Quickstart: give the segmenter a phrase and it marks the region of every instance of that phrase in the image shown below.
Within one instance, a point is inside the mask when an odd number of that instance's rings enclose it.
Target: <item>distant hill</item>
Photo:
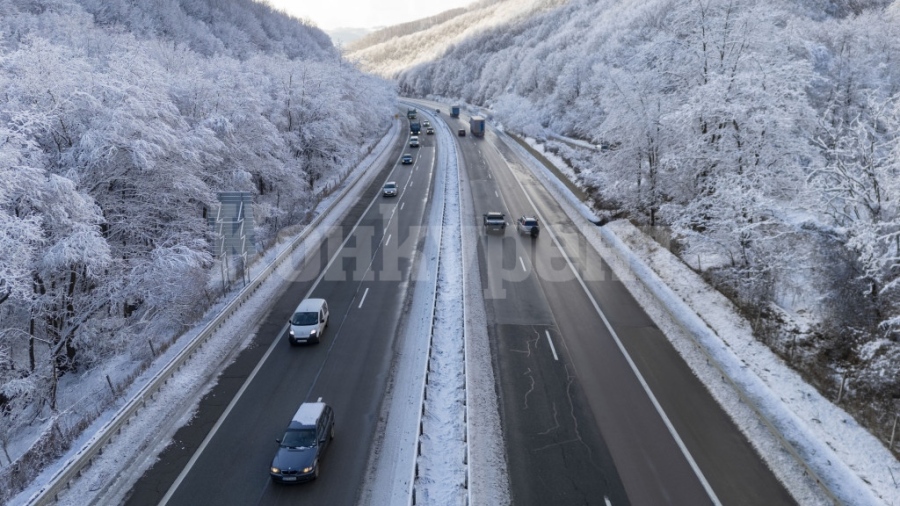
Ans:
[[[326,32],[330,37],[334,45],[338,47],[347,47],[347,45],[360,39],[372,33],[372,30],[367,28],[358,28],[342,27],[340,28],[326,30]]]
[[[395,77],[400,71],[418,64],[436,59],[454,45],[490,28],[511,24],[530,17],[537,13],[565,4],[567,0],[485,0],[466,8],[454,9],[428,18],[381,29],[347,46],[347,57],[357,63],[361,69],[389,78]]]
[[[347,47],[348,51],[355,51],[360,50],[390,41],[390,40],[419,32],[452,20],[455,17],[466,12],[465,8],[458,8],[443,12],[427,18],[382,28],[374,31]]]

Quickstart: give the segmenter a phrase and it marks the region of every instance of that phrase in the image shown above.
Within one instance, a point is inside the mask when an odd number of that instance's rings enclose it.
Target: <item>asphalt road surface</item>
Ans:
[[[469,136],[458,139],[476,209],[470,233],[479,234],[479,260],[486,301],[514,505],[573,504],[623,505],[794,504],[793,500],[665,338],[542,186],[533,179],[514,154],[490,132],[482,139]],[[482,212],[504,211],[510,224],[504,234],[487,234],[478,225]],[[537,239],[517,234],[513,220],[525,214],[540,217],[543,230]],[[452,130],[465,127],[464,118],[449,121]]]
[[[423,136],[420,148],[396,145],[393,164],[383,168],[363,199],[349,212],[341,227],[328,231],[329,237],[296,274],[286,290],[273,304],[252,341],[203,399],[193,420],[177,432],[173,442],[133,488],[126,503],[130,505],[200,505],[354,504],[358,498],[395,350],[395,336],[407,294],[412,263],[426,232],[421,226],[434,172],[434,136]],[[268,470],[282,434],[300,404],[321,398],[335,408],[335,440],[324,457],[319,480],[296,486],[272,483]],[[306,296],[327,299],[331,315],[320,344],[292,347],[287,342],[287,322],[297,304]],[[401,190],[396,198],[381,197],[381,185],[388,180],[396,181]],[[399,165],[401,152],[415,154],[415,164]],[[236,403],[226,414],[226,408],[239,393]]]

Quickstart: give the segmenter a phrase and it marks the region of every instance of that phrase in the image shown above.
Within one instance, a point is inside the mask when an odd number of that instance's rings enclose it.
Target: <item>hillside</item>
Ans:
[[[889,440],[900,409],[900,157],[900,3],[885,1],[853,2],[729,2],[575,0],[562,4],[533,4],[519,15],[496,16],[475,28],[460,15],[444,23],[364,51],[363,66],[396,77],[403,94],[464,102],[484,109],[494,123],[513,133],[538,139],[570,164],[578,183],[590,193],[598,212],[610,217],[628,217],[676,253],[741,308],[760,341],[767,344],[830,398],[841,398],[841,404],[884,441]],[[499,2],[478,12],[510,12],[516,2]],[[397,54],[399,58],[372,57],[380,52]]]
[[[544,10],[560,5],[567,0],[483,0],[464,9],[456,9],[428,18],[383,29],[347,46],[347,57],[365,71],[389,78],[396,77],[399,72],[413,65],[433,61],[454,45],[462,43],[478,34],[505,24],[518,22]]]
[[[23,1],[0,0],[0,207],[0,477],[0,504],[9,498],[48,461],[65,450],[100,410],[115,403],[132,378],[217,300],[225,286],[210,281],[223,271],[209,219],[217,216],[219,191],[243,191],[252,195],[256,243],[250,245],[247,260],[267,248],[283,229],[310,221],[310,212],[382,136],[389,124],[396,96],[390,84],[346,65],[323,32],[251,0],[162,0],[151,2],[80,0]],[[59,382],[91,384],[106,375],[110,388],[90,392],[92,408],[59,394]],[[240,261],[230,260],[228,278],[240,279]]]

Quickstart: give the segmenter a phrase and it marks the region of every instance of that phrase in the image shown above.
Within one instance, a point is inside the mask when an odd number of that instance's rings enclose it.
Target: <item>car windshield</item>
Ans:
[[[291,324],[295,326],[314,325],[318,323],[318,312],[297,312],[292,316]]]
[[[523,220],[524,225],[528,226],[532,226],[537,225],[537,220],[533,219],[527,219]]]
[[[388,183],[384,185],[385,190],[386,189],[392,189],[396,188],[396,184],[394,183]]]
[[[297,430],[288,430],[285,434],[282,440],[281,445],[285,447],[295,448],[306,447],[312,447],[316,445],[316,434],[315,429],[301,429]]]

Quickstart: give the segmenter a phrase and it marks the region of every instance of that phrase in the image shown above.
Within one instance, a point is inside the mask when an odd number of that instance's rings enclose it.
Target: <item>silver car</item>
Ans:
[[[526,235],[530,235],[534,237],[538,236],[539,230],[539,223],[537,218],[528,216],[523,216],[517,219],[517,231],[521,234]]]
[[[397,196],[398,190],[397,183],[393,181],[389,181],[384,184],[383,189],[383,197],[390,197]]]

